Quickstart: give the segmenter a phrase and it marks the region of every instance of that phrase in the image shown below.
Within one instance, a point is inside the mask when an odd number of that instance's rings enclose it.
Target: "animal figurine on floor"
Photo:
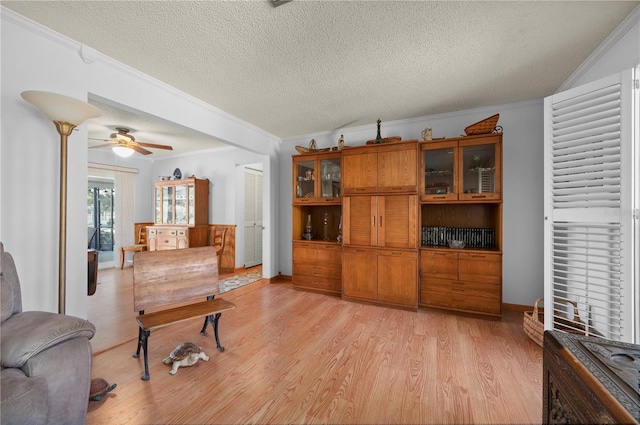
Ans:
[[[172,364],[172,368],[170,372],[171,375],[175,375],[179,367],[185,367],[194,365],[201,359],[205,361],[209,361],[209,357],[202,350],[202,348],[195,344],[190,342],[185,342],[180,344],[171,352],[169,356],[162,360],[164,364]]]
[[[105,379],[101,378],[95,378],[91,380],[89,399],[92,401],[101,401],[105,395],[106,395],[116,388],[117,384],[109,384]]]

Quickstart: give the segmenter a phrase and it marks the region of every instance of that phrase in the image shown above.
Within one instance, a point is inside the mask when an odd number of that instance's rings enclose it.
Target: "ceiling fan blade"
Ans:
[[[152,154],[152,152],[141,147],[137,145],[135,146],[126,146],[141,154],[145,155]]]
[[[173,150],[172,146],[156,144],[147,143],[143,142],[136,142],[138,145],[146,147],[155,148],[160,149]]]
[[[109,146],[113,146],[115,144],[113,143],[107,143],[105,144],[97,145],[89,147],[90,148],[100,148]]]
[[[111,139],[107,139],[93,138],[87,138],[90,140],[102,141],[106,142],[110,142],[112,141]]]

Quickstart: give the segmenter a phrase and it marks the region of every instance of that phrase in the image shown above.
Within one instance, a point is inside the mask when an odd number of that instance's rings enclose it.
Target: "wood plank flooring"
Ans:
[[[431,311],[410,312],[347,302],[335,297],[297,291],[288,283],[265,284],[264,280],[223,298],[233,299],[236,309],[223,313],[220,322],[221,343],[227,349],[222,353],[216,350],[213,332],[206,336],[199,335],[202,320],[192,320],[154,331],[149,339],[151,381],[141,381],[144,360],[132,358],[137,334],[133,311],[131,317],[134,339],[94,354],[93,375],[117,384],[117,388],[101,402],[89,401],[87,424],[282,424],[286,423],[355,424],[444,424],[485,423],[526,424],[542,422],[542,349],[527,338],[522,329],[522,311],[507,311],[500,322]],[[201,345],[211,360],[178,370],[177,375],[169,375],[170,366],[162,364],[162,359],[178,344],[187,340]]]

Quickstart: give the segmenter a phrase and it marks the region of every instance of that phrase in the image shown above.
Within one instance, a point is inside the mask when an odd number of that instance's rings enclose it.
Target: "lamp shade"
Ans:
[[[134,149],[124,146],[114,146],[112,149],[115,154],[121,157],[125,157],[125,158],[130,156],[134,153]]]
[[[81,124],[87,119],[101,116],[101,111],[94,106],[86,102],[70,97],[50,92],[36,91],[26,91],[21,93],[22,98],[40,109],[51,121],[68,123],[77,126]]]

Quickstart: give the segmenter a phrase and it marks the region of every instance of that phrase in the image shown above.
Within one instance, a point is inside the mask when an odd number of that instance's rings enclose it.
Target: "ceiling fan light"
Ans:
[[[117,155],[125,158],[131,156],[134,152],[134,150],[128,147],[122,146],[116,146],[112,148],[113,152]]]

